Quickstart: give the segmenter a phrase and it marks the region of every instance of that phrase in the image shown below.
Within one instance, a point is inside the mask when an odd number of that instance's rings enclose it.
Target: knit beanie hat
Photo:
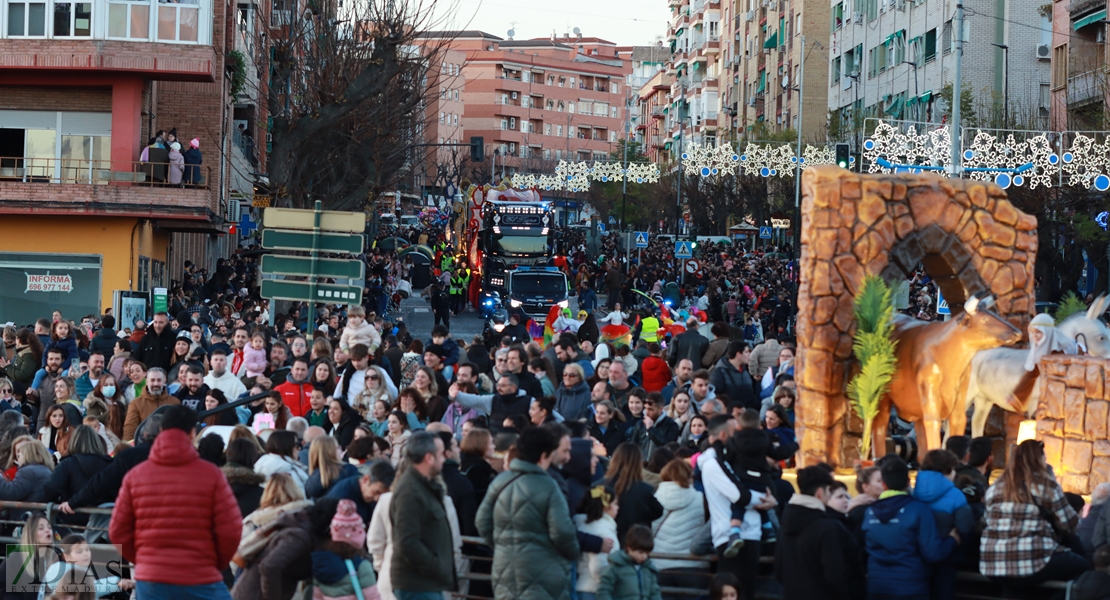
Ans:
[[[195,138],[190,141],[190,146],[193,148],[197,148],[199,149],[200,142],[199,138]]]
[[[341,499],[338,504],[336,513],[331,522],[330,527],[332,541],[347,543],[360,549],[365,545],[366,533],[364,522],[357,512],[355,503],[348,499]]]

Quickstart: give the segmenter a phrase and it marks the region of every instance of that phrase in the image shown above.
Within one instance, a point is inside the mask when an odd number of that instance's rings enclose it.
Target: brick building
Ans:
[[[0,294],[0,318],[22,322],[30,313],[20,308],[34,302],[62,308],[68,316],[112,308],[114,290],[143,292],[169,283],[186,259],[209,266],[226,250],[223,220],[226,211],[225,166],[231,110],[225,78],[225,35],[232,21],[225,4],[206,0],[175,4],[97,0],[90,3],[56,4],[48,11],[43,4],[6,2],[0,12],[0,209],[7,233],[0,242],[0,274],[15,284]],[[197,184],[187,187],[167,185],[163,165],[140,165],[140,155],[153,130],[176,128],[186,150],[190,139],[199,137],[203,160]],[[48,272],[70,282],[42,292],[31,288],[32,275]],[[27,274],[27,291],[18,283]]]
[[[1105,130],[1108,90],[1105,65],[1107,53],[1106,38],[1107,0],[1056,0],[1052,3],[1051,72],[1051,126],[1054,131],[1073,130]]]
[[[558,160],[606,160],[625,128],[627,91],[625,78],[630,71],[628,62],[619,57],[615,44],[598,38],[568,36],[526,40],[508,40],[479,31],[428,32],[420,37],[428,42],[448,39],[450,51],[465,54],[460,83],[443,82],[446,87],[461,85],[458,104],[443,105],[459,111],[460,140],[479,135],[484,138],[487,161],[495,161],[497,177],[518,172],[550,173]],[[425,139],[438,139],[437,128],[430,127]]]

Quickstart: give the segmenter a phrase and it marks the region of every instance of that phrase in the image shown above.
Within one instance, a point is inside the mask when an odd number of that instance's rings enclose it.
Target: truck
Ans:
[[[564,308],[569,307],[569,295],[566,275],[556,267],[519,267],[506,272],[505,292],[501,296],[502,303],[507,305],[510,312],[521,311],[538,323],[545,323],[549,311],[554,303]]]

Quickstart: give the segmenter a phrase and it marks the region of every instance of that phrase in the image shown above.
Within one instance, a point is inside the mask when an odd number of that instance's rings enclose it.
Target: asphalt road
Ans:
[[[417,296],[402,300],[400,311],[394,313],[394,316],[400,315],[407,325],[408,329],[415,339],[426,340],[430,339],[434,321],[429,302]],[[450,330],[454,338],[470,342],[474,336],[482,334],[484,324],[478,312],[472,309],[458,316],[452,316],[450,323]]]

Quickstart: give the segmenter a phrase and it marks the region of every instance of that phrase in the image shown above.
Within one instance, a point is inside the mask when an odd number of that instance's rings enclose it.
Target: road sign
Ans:
[[[648,241],[649,237],[647,232],[635,232],[635,247],[640,248],[648,248]]]
[[[309,257],[295,256],[273,255],[262,255],[261,267],[263,274],[275,274],[309,276],[312,272],[313,259]],[[364,263],[360,260],[316,259],[315,273],[317,277],[331,277],[338,278],[361,279],[365,276]]]
[[[275,228],[305,230],[310,230],[314,228],[315,216],[315,210],[308,210],[277,208],[265,208],[263,219],[264,228]],[[339,231],[359,233],[365,231],[366,221],[365,213],[359,212],[320,211],[320,229],[326,231]]]
[[[297,301],[315,302],[354,305],[361,304],[363,288],[356,286],[329,284],[317,284],[315,297],[310,295],[311,283],[307,282],[263,279],[260,294],[263,298]]]
[[[597,224],[597,228],[599,232],[603,233],[607,230],[606,229],[605,223],[598,221]]]
[[[617,222],[616,218],[614,216],[610,215],[608,219],[609,224],[616,224]]]
[[[700,265],[697,260],[690,259],[686,262],[685,267],[685,271],[691,275],[696,274],[700,271]]]
[[[766,226],[761,226],[759,236],[762,239],[772,239],[772,227]]]
[[[692,251],[690,242],[686,241],[675,241],[675,257],[679,259],[688,259],[692,258]]]
[[[937,305],[937,315],[951,315],[950,307],[947,302],[943,297],[939,289],[938,288]]]
[[[276,229],[264,229],[262,237],[263,248],[268,249],[293,250],[311,250],[313,234],[309,232],[295,231]],[[362,234],[348,234],[320,233],[317,247],[319,252],[328,253],[339,253],[358,254],[363,251],[364,241]]]

